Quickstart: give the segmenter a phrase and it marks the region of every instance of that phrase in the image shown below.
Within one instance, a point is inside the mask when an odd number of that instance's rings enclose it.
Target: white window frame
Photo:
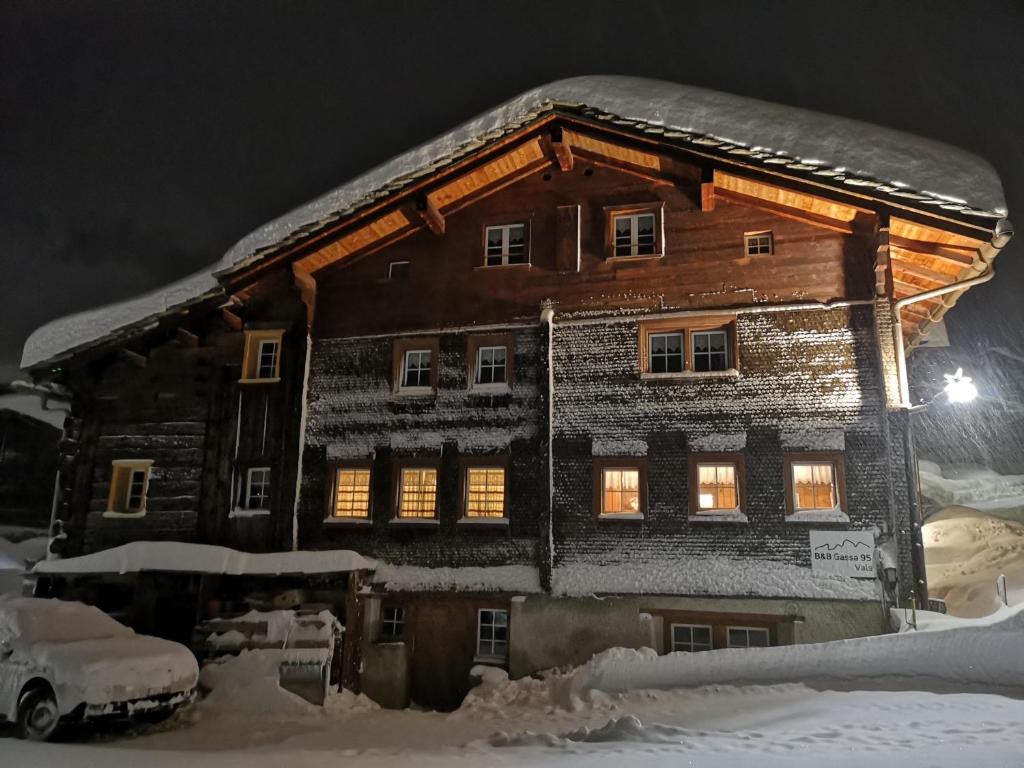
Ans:
[[[690,358],[693,372],[698,373],[719,373],[729,370],[731,362],[729,333],[727,329],[723,328],[712,328],[708,329],[691,330],[689,334]],[[725,360],[723,368],[710,368],[705,371],[700,370],[697,365],[697,360],[696,341],[697,337],[702,335],[709,336],[713,334],[719,334],[723,336],[725,341],[724,354]],[[708,352],[699,354],[707,356],[710,360],[712,354],[723,354]]]
[[[508,346],[503,344],[496,344],[494,345],[487,345],[478,347],[476,353],[476,361],[474,379],[474,386],[486,388],[490,386],[503,387],[508,387],[508,363],[509,359]],[[503,363],[501,367],[503,370],[503,379],[499,381],[484,382],[480,381],[482,370],[483,360],[483,352],[487,350],[497,350],[499,349],[503,350],[505,355]],[[495,367],[492,360],[491,368],[492,372]]]
[[[475,660],[481,661],[507,663],[510,635],[509,610],[501,608],[483,608],[478,610],[478,616],[476,636],[476,649]],[[494,636],[494,630],[503,626],[505,630],[504,653],[500,656],[494,653],[496,642]],[[484,653],[484,642],[480,634],[484,626],[490,627],[492,631],[490,642],[490,653]],[[505,618],[504,625],[494,623],[495,614],[503,614]],[[491,622],[485,625],[483,621],[484,612],[492,614]]]
[[[406,610],[404,606],[385,605],[381,607],[381,624],[380,639],[384,641],[393,641],[400,640],[404,634],[404,628],[406,621]],[[392,611],[396,614],[389,618],[388,611]],[[390,626],[391,631],[387,631]]]
[[[739,649],[744,648],[751,648],[770,647],[771,643],[771,634],[768,628],[762,627],[736,626],[726,626],[726,647]],[[741,646],[731,644],[730,639],[730,633],[733,631],[746,631],[747,645]],[[757,633],[762,634],[766,637],[766,642],[765,646],[753,646],[749,644],[750,633]]]
[[[526,265],[530,263],[530,253],[529,230],[525,222],[513,222],[507,224],[485,226],[484,237],[484,266],[489,267]],[[510,262],[510,233],[513,228],[523,228],[523,246],[522,261]],[[492,231],[501,231],[501,252],[494,254],[490,253],[490,235]],[[491,258],[500,258],[500,263],[490,263]]]
[[[270,496],[271,488],[271,467],[260,466],[247,468],[246,477],[244,501],[244,509],[252,511],[269,511]],[[253,494],[253,475],[258,472],[266,474],[265,489],[266,487],[266,502],[267,506],[254,507],[252,504]]]
[[[258,380],[270,380],[279,378],[280,352],[280,339],[262,339],[258,341],[256,367],[255,373]],[[263,359],[264,353],[264,349],[268,347],[271,348],[272,364],[270,374],[265,376]]]
[[[125,494],[124,507],[125,511],[129,513],[140,513],[145,511],[149,479],[149,467],[133,467],[128,470],[128,476]],[[137,475],[141,475],[141,486],[138,497],[138,504],[132,505],[133,489],[133,485]]]
[[[391,280],[399,279],[394,276],[394,268],[397,266],[407,266],[411,263],[407,260],[397,260],[389,262],[388,269],[388,279]]]
[[[680,623],[672,623],[670,626],[670,636],[671,652],[678,652],[683,651],[693,653],[700,652],[713,649],[713,630],[711,626],[707,625]],[[686,628],[691,630],[690,637],[690,648],[677,648],[676,643],[675,632],[676,628]],[[695,629],[707,630],[708,634],[708,640],[707,647],[694,650],[694,646],[692,630]],[[704,644],[698,644],[703,646]]]
[[[772,230],[745,233],[744,238],[744,247],[745,255],[749,256],[774,255],[774,238]]]
[[[837,461],[833,460],[821,459],[823,460],[793,460],[789,461],[790,480],[792,499],[793,514],[840,511],[841,503],[839,490]],[[796,468],[803,467],[827,466],[831,467],[831,493],[834,504],[830,507],[799,507],[798,502],[798,492],[796,478]]]
[[[411,348],[404,351],[402,357],[399,392],[428,392],[432,391],[431,381],[433,378],[433,366],[437,363],[434,359],[434,350],[428,347],[422,348]],[[426,369],[421,368],[417,368],[418,371],[427,370],[427,384],[407,384],[407,376],[409,369],[410,355],[421,355],[425,353],[428,357],[429,365]]]
[[[647,258],[659,256],[659,239],[658,235],[659,223],[659,214],[655,211],[641,211],[633,213],[612,213],[611,238],[612,257],[619,258]],[[653,240],[651,253],[639,253],[640,245],[638,241],[639,231],[639,219],[649,217],[653,219]],[[617,223],[622,219],[630,220],[630,240],[629,253],[618,253]]]
[[[686,350],[687,336],[686,332],[682,330],[676,331],[663,331],[651,332],[647,333],[648,373],[683,374],[686,369]],[[680,361],[680,367],[678,371],[672,371],[656,372],[654,362],[653,339],[660,337],[667,337],[669,336],[676,336],[680,337],[680,349],[679,353]],[[667,352],[659,356],[664,357],[667,363],[670,356]]]

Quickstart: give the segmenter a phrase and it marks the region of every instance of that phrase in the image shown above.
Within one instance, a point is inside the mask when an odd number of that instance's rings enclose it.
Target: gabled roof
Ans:
[[[352,215],[481,150],[552,111],[569,111],[633,133],[660,136],[676,144],[773,170],[841,190],[868,191],[872,197],[928,212],[934,212],[990,231],[1007,213],[1000,179],[988,162],[954,147],[871,124],[673,83],[620,76],[589,76],[562,80],[535,88],[392,160],[255,230],[232,247],[219,262],[166,288],[114,305],[56,320],[36,330],[25,343],[21,367],[36,368],[55,363],[80,350],[146,329],[163,315],[224,294],[221,281],[333,227]]]

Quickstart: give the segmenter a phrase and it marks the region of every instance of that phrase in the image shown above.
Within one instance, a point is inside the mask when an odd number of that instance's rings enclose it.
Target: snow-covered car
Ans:
[[[13,721],[22,737],[41,741],[51,737],[59,722],[113,716],[128,717],[169,712],[192,698],[198,680],[198,664],[192,653],[181,644],[136,633],[96,608],[75,602],[32,598],[0,599],[0,720]]]

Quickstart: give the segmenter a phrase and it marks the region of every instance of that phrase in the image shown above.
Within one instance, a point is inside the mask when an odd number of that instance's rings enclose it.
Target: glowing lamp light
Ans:
[[[972,401],[978,396],[978,390],[971,378],[963,375],[962,368],[958,368],[954,374],[943,374],[946,381],[944,391],[950,403],[967,403]]]

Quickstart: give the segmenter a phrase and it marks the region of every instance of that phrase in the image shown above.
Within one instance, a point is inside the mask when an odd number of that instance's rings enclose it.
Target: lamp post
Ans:
[[[908,485],[912,514],[912,551],[912,565],[915,577],[915,592],[921,607],[926,608],[928,601],[928,592],[926,576],[923,537],[923,511],[921,502],[920,475],[913,433],[913,415],[927,409],[943,395],[950,404],[964,404],[973,401],[978,395],[978,391],[970,376],[964,376],[962,368],[958,368],[954,374],[944,374],[945,383],[942,389],[927,401],[915,406],[907,406],[908,419],[906,429],[905,449],[908,475]]]

